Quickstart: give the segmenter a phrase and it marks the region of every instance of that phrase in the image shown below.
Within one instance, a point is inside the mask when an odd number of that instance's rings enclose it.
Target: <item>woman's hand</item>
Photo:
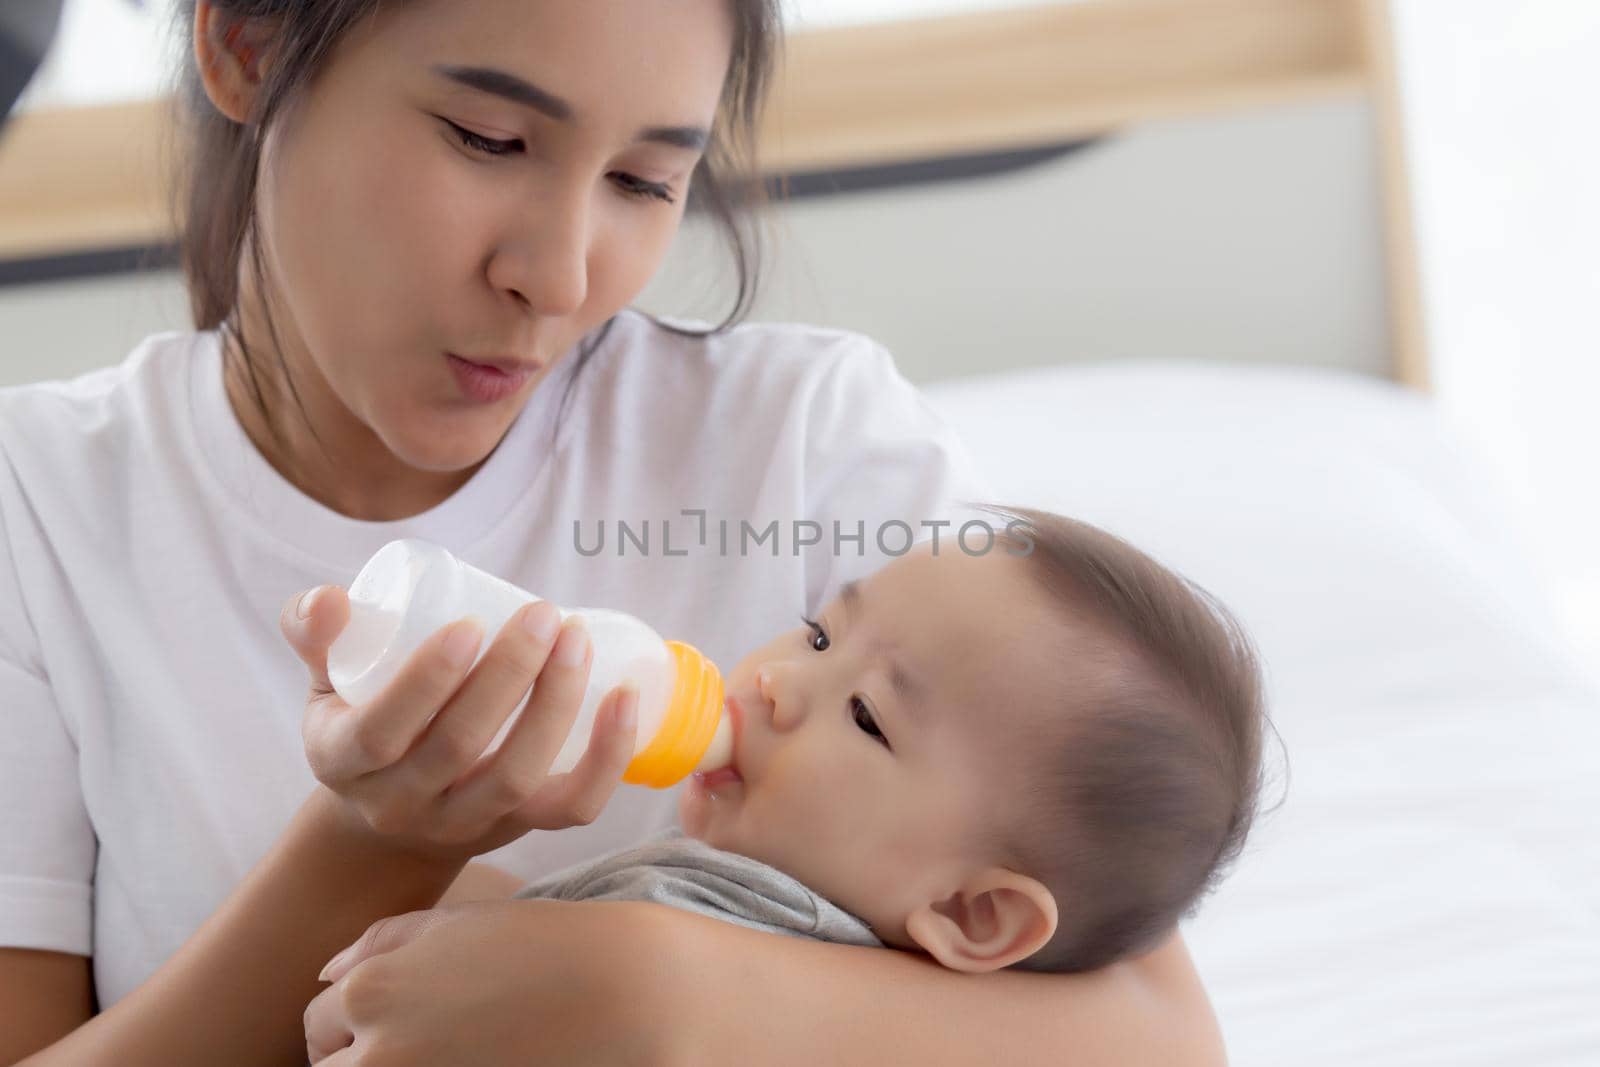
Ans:
[[[518,900],[477,903],[410,913],[379,921],[327,966],[322,976],[333,983],[312,1001],[304,1016],[309,1061],[329,1067],[430,1064],[657,1065],[688,1061],[670,1048],[674,1037],[672,993],[686,983],[667,974],[677,960],[655,905],[624,902]]]
[[[586,753],[569,773],[550,775],[548,770],[574,723],[587,681],[592,650],[581,624],[572,619],[562,628],[556,607],[542,600],[525,607],[506,623],[481,661],[467,673],[482,639],[481,626],[470,618],[445,627],[422,644],[383,693],[363,707],[349,706],[333,690],[326,671],[327,651],[350,617],[347,593],[339,586],[322,586],[286,603],[279,620],[283,634],[310,671],[310,693],[303,722],[304,745],[313,774],[344,801],[352,821],[391,843],[421,854],[463,861],[507,843],[534,829],[554,830],[593,822],[614,792],[634,751],[636,693],[628,686],[613,691],[599,709]],[[493,755],[482,754],[532,684],[533,691],[523,711]]]

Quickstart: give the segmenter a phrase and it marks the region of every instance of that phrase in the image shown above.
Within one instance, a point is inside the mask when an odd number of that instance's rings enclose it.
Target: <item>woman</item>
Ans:
[[[572,774],[546,776],[587,674],[585,636],[538,610],[494,636],[462,623],[423,646],[398,685],[365,707],[347,707],[326,687],[325,652],[347,615],[341,584],[386,540],[424,536],[559,603],[620,606],[726,662],[898,548],[888,524],[934,521],[981,491],[956,443],[873,344],[839,331],[739,325],[757,257],[740,241],[741,300],[729,322],[704,337],[625,310],[661,263],[691,188],[731,231],[778,27],[763,0],[411,0],[232,0],[186,4],[192,132],[182,240],[197,332],[152,337],[115,369],[0,394],[0,820],[0,1062],[193,1064],[294,1063],[310,1048],[325,1063],[948,1062],[1219,1063],[1222,1046],[1179,936],[1147,957],[1085,976],[955,975],[914,956],[783,939],[656,906],[489,900],[417,913],[438,902],[505,895],[505,886],[638,839],[673,820],[676,794],[616,785],[632,744],[631,696],[613,694]],[[531,706],[494,757],[477,756],[535,678]],[[323,996],[317,971],[370,928]],[[313,693],[302,714],[295,695],[309,670]]]

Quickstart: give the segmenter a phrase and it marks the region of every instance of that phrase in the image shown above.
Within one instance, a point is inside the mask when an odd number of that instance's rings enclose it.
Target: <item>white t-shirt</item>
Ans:
[[[557,409],[575,361],[567,358],[537,390],[487,464],[454,496],[424,514],[397,522],[358,522],[323,507],[287,483],[247,440],[224,395],[218,334],[170,333],[149,338],[121,364],[69,381],[0,389],[0,944],[92,955],[99,1002],[108,1007],[144,980],[211,914],[274,841],[313,786],[299,734],[308,677],[277,628],[280,607],[291,594],[324,583],[348,584],[365,560],[389,539],[420,536],[561,605],[617,607],[697,646],[725,667],[820,605],[846,579],[876,570],[923,520],[964,515],[951,503],[984,495],[963,448],[874,343],[845,331],[751,324],[705,341],[676,336],[640,314],[626,311],[581,373],[559,422]],[[675,822],[678,791],[622,786],[592,826],[530,834],[486,858],[527,880],[641,839]],[[815,533],[794,520],[818,522],[822,543],[796,552]]]

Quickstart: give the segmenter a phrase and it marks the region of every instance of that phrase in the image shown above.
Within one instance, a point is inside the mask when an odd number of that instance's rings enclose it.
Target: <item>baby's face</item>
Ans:
[[[936,557],[926,544],[882,569],[826,606],[812,624],[798,626],[747,657],[727,678],[730,714],[735,715],[735,767],[740,778],[709,787],[693,778],[680,799],[680,816],[686,834],[773,865],[866,920],[887,943],[905,945],[904,920],[914,908],[948,896],[979,859],[971,854],[977,831],[1005,816],[995,807],[1011,772],[999,735],[1026,728],[1026,707],[1036,706],[1040,675],[1060,676],[1048,635],[1059,632],[1060,620],[1032,588],[1022,562],[999,547],[981,557],[942,544]]]

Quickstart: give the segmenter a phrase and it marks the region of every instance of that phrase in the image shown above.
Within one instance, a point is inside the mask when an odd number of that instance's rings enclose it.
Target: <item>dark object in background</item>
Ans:
[[[0,127],[9,118],[12,108],[38,67],[54,36],[59,22],[62,0],[5,0],[0,6]]]

